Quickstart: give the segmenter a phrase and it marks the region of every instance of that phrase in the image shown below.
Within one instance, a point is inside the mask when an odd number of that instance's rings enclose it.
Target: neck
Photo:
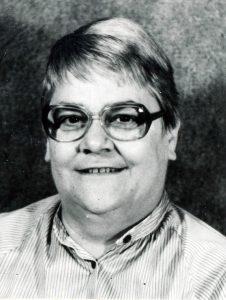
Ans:
[[[132,210],[128,208],[122,211],[118,209],[108,212],[97,214],[86,210],[82,207],[73,202],[62,201],[62,220],[66,229],[67,229],[68,233],[73,240],[85,249],[96,258],[100,257],[110,249],[118,238],[121,236],[134,225],[146,217],[155,207],[151,207],[144,211],[140,211],[140,206]]]
[[[62,220],[66,229],[73,240],[80,245],[96,258],[101,256],[110,249],[116,240],[132,225],[129,221],[114,215],[110,214],[97,215],[83,210],[76,206],[76,209],[72,209],[62,204]]]

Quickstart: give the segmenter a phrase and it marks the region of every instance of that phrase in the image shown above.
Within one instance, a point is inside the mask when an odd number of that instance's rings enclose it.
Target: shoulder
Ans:
[[[208,247],[213,247],[224,250],[226,256],[226,237],[216,230],[204,222],[185,210],[176,205],[173,205],[175,209],[177,216],[180,220],[176,226],[176,230],[179,236],[183,241],[187,247],[193,247],[191,246],[203,248],[208,251]]]
[[[32,231],[36,225],[43,216],[47,214],[51,215],[51,211],[52,212],[59,202],[59,196],[55,195],[44,199],[17,210],[7,213],[1,213],[0,216],[0,255],[8,252],[14,249],[19,247],[21,244]]]
[[[226,237],[207,224],[181,208],[173,204],[174,208],[174,223],[173,230],[175,230],[180,242],[181,247],[183,254],[185,266],[187,265],[188,274],[193,282],[197,295],[205,294],[207,297],[215,299],[214,296],[220,293],[226,293]]]

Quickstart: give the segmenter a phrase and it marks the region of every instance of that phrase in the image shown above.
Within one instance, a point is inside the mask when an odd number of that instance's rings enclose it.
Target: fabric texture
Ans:
[[[60,212],[61,208],[59,196],[53,196],[13,212],[0,214],[0,298],[60,298],[138,298],[161,299],[226,299],[226,238],[216,231],[184,210],[169,201],[166,192],[159,204],[152,213],[118,239],[110,250],[97,260],[83,248],[70,238],[60,218]]]

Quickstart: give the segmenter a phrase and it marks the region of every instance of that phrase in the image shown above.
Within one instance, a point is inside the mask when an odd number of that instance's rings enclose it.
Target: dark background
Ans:
[[[226,96],[226,7],[225,0],[127,0],[98,0],[94,1],[72,0],[0,0],[0,54],[3,58],[0,68],[0,177],[1,191],[0,211],[9,211],[23,206],[55,193],[48,164],[44,162],[45,143],[40,122],[40,104],[41,86],[46,60],[50,47],[56,39],[84,24],[98,18],[113,16],[123,16],[133,18],[150,31],[168,55],[175,69],[175,77],[180,94],[181,110],[183,122],[178,147],[178,160],[170,165],[168,180],[168,190],[171,198],[185,208],[217,229],[226,234]]]

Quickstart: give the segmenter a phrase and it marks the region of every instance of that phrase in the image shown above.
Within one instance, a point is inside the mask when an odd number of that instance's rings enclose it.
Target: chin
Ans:
[[[91,213],[96,214],[102,214],[107,213],[113,211],[117,209],[117,207],[120,207],[120,200],[117,196],[117,198],[110,196],[110,195],[106,197],[106,195],[101,195],[99,192],[99,195],[92,196],[95,194],[90,194],[85,196],[85,198],[81,198],[86,200],[80,200],[80,203],[82,203],[82,207],[84,208]]]

